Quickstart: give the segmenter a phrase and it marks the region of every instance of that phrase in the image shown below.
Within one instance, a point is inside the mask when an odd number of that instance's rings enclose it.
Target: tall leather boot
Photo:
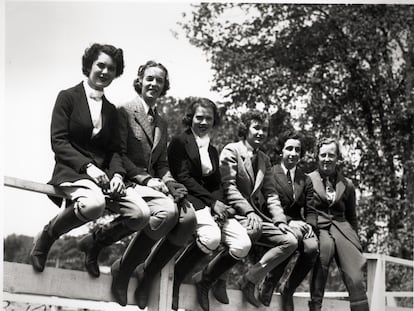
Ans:
[[[224,277],[225,278],[220,277],[219,279],[212,284],[212,288],[213,296],[214,296],[216,300],[223,304],[229,304],[229,300],[226,287],[226,279],[228,278]]]
[[[290,260],[290,257],[287,259],[279,265],[269,272],[264,281],[259,292],[259,299],[265,306],[269,306],[271,302],[274,291],[280,279],[283,275],[284,271]]]
[[[33,269],[38,272],[42,272],[44,269],[49,251],[55,240],[56,240],[62,235],[77,227],[82,225],[86,222],[79,219],[76,215],[73,206],[77,203],[72,203],[59,214],[52,219],[43,229],[38,235],[36,239],[32,251],[31,249],[30,258]]]
[[[179,288],[182,282],[185,278],[190,273],[197,263],[201,261],[206,255],[197,245],[195,241],[194,241],[189,244],[176,261],[175,266],[174,276],[173,289],[172,310],[178,310],[179,300]]]
[[[166,238],[160,242],[152,251],[149,258],[145,262],[143,269],[139,269],[138,274],[138,284],[134,294],[137,304],[140,309],[147,308],[150,287],[154,278],[161,270],[174,256],[183,246],[176,245],[172,243]]]
[[[309,309],[309,311],[321,311],[321,307],[322,307],[320,302],[313,301],[309,301],[308,303]]]
[[[209,299],[208,294],[212,283],[216,281],[221,275],[235,265],[239,261],[229,254],[228,250],[223,250],[209,263],[207,267],[193,276],[195,283],[197,294],[197,298],[199,303],[201,307],[204,311],[209,311]]]
[[[156,241],[148,237],[145,233],[141,231],[132,240],[125,251],[122,257],[114,262],[111,267],[112,280],[111,287],[111,291],[116,302],[123,306],[127,305],[127,296],[129,280],[137,266],[143,262],[149,254]]]
[[[368,301],[366,300],[358,302],[352,302],[350,303],[350,307],[351,311],[369,311],[369,308]]]
[[[126,226],[125,221],[125,217],[120,216],[115,219],[110,223],[104,226],[98,228],[92,233],[86,236],[80,240],[78,246],[81,251],[85,253],[85,267],[89,274],[94,277],[99,277],[100,275],[99,267],[98,262],[98,257],[100,252],[103,248],[112,244],[130,235],[135,232],[135,231]]]

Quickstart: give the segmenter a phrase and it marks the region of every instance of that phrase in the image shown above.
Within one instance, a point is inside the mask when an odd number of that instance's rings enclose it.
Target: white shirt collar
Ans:
[[[148,114],[148,112],[150,109],[151,108],[145,101],[141,96],[138,96],[138,100],[142,103],[145,113]],[[155,113],[155,107],[152,107],[153,112]]]
[[[206,147],[208,147],[210,142],[210,135],[208,134],[202,137],[198,136],[193,130],[194,129],[190,128],[192,133],[194,136],[197,144],[199,148]]]
[[[97,101],[99,101],[101,100],[103,95],[104,95],[104,91],[96,90],[90,87],[86,78],[83,82],[84,90],[85,88],[85,93],[87,97],[93,99]]]
[[[253,155],[255,151],[258,152],[258,149],[255,150],[248,142],[247,140],[243,140],[243,142],[247,149],[248,154],[251,156]]]
[[[294,167],[288,171],[290,171],[290,173],[292,180],[294,180],[296,168],[296,166]],[[281,166],[286,176],[288,170],[284,165],[282,161],[281,164]]]

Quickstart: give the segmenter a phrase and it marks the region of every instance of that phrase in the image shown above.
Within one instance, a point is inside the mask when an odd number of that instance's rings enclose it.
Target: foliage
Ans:
[[[414,182],[414,106],[413,77],[414,7],[393,5],[299,5],[265,4],[203,3],[194,7],[193,12],[181,24],[191,43],[205,51],[209,57],[215,74],[213,89],[226,95],[229,102],[227,109],[263,105],[266,110],[285,111],[290,115],[295,126],[305,131],[314,139],[324,135],[339,137],[344,148],[343,171],[356,183],[362,194],[359,210],[361,233],[365,249],[372,251],[378,250],[398,257],[412,258]]]

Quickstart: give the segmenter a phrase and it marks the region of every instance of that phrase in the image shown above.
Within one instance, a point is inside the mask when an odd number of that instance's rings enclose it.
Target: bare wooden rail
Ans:
[[[3,268],[4,275],[3,286],[5,292],[11,295],[16,294],[30,294],[88,300],[107,302],[113,301],[110,291],[111,276],[103,274],[99,279],[89,277],[85,272],[51,268],[47,267],[43,273],[35,273],[30,265],[5,262]],[[410,267],[414,267],[413,261],[379,254],[364,254],[367,259],[368,295],[371,311],[393,311],[412,310],[408,308],[402,308],[391,305],[387,306],[386,298],[405,297],[413,297],[413,292],[386,292],[385,288],[386,262],[398,264]],[[171,311],[174,265],[172,261],[162,269],[159,275],[153,283],[149,302],[148,311]],[[256,308],[247,303],[243,298],[241,292],[237,290],[229,290],[230,305],[223,305],[219,303],[212,297],[210,298],[211,310],[242,311],[278,310],[280,306],[280,296],[276,294],[270,307],[264,307]],[[65,197],[64,193],[58,187],[11,177],[4,176],[4,186],[61,197]],[[180,308],[194,311],[201,310],[197,302],[194,285],[183,284],[180,291]],[[327,293],[323,305],[323,311],[336,311],[349,310],[349,302],[344,300],[327,298],[331,294]],[[296,311],[307,310],[308,293],[297,293],[294,298]],[[128,301],[133,304],[133,291],[136,286],[136,279],[131,279],[128,295]],[[343,293],[335,297],[347,297]]]

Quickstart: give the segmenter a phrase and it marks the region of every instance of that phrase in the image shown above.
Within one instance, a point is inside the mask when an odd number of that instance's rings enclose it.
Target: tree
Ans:
[[[383,252],[401,257],[412,258],[412,234],[414,199],[414,105],[413,78],[414,6],[382,5],[302,5],[209,3],[194,6],[194,11],[181,23],[190,42],[207,53],[215,73],[213,89],[225,93],[233,108],[244,106],[253,107],[260,103],[267,109],[285,110],[293,116],[303,110],[295,119],[296,126],[317,138],[323,135],[332,135],[340,138],[346,152],[343,161],[343,169],[346,175],[354,180],[362,194],[359,211],[362,237],[365,249]],[[379,232],[385,228],[386,235]]]

